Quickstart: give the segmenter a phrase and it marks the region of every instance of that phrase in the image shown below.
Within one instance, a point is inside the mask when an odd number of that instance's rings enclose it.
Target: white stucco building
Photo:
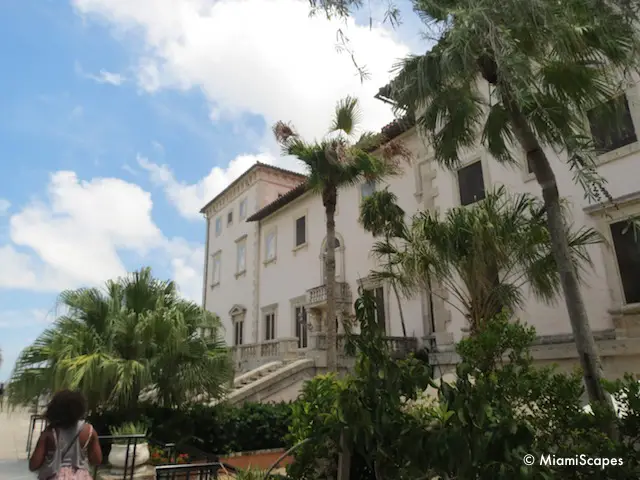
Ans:
[[[206,263],[203,294],[204,307],[222,317],[228,344],[234,345],[238,371],[247,373],[237,382],[238,398],[284,398],[295,394],[298,383],[325,365],[324,353],[326,324],[322,258],[326,248],[324,210],[320,196],[306,190],[303,176],[259,163],[251,168],[201,210],[207,219]],[[448,296],[446,291],[438,290],[431,306],[427,292],[402,302],[409,340],[403,339],[396,301],[387,285],[372,283],[367,275],[377,265],[369,253],[374,239],[358,225],[359,201],[373,189],[388,184],[408,216],[423,209],[447,209],[483,199],[485,192],[497,185],[505,185],[511,192],[528,192],[539,195],[539,187],[523,160],[517,167],[498,165],[480,146],[461,157],[461,167],[454,172],[438,168],[426,143],[410,125],[398,120],[382,129],[386,136],[403,142],[414,154],[413,163],[405,166],[404,173],[375,186],[366,183],[339,191],[336,219],[336,265],[341,303],[338,315],[351,313],[359,285],[375,291],[389,339],[397,349],[426,344],[432,346],[433,360],[446,369],[456,364],[452,344],[464,335],[465,318],[437,296]],[[608,243],[589,248],[594,267],[586,277],[583,291],[591,326],[597,337],[606,373],[615,377],[625,371],[640,374],[640,244],[631,234],[621,234],[629,215],[640,215],[640,93],[633,83],[622,100],[628,107],[621,131],[612,131],[594,118],[584,120],[604,152],[599,158],[599,169],[620,209],[588,204],[561,155],[548,150],[558,181],[561,195],[568,200],[573,223],[598,228]],[[534,350],[535,358],[573,367],[577,360],[567,313],[562,299],[555,305],[543,305],[532,298],[516,316],[536,327],[541,342]],[[252,370],[264,364],[262,373]],[[275,385],[289,379],[279,390]]]

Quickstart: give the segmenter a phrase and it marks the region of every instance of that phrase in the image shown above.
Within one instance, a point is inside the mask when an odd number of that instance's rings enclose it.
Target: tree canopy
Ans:
[[[102,406],[130,406],[135,404],[143,392],[151,392],[158,403],[168,406],[184,404],[199,395],[216,398],[222,395],[227,382],[233,372],[226,347],[218,334],[221,327],[218,318],[192,302],[180,297],[175,283],[154,278],[150,269],[146,268],[106,283],[103,289],[89,288],[65,291],[59,295],[59,307],[64,311],[48,329],[20,354],[9,384],[9,401],[14,404],[25,404],[63,388],[77,389],[86,394],[91,410]]]

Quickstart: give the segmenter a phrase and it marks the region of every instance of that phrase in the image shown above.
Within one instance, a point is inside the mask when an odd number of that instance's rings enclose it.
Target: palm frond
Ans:
[[[337,132],[341,131],[350,136],[354,134],[358,127],[361,121],[362,115],[360,108],[358,98],[348,96],[337,102],[332,123],[330,128],[330,132]]]
[[[195,394],[203,394],[216,399],[233,373],[227,350],[219,335],[220,323],[218,317],[179,297],[175,283],[154,278],[149,269],[143,269],[130,275],[107,283],[104,292],[94,289],[84,289],[62,292],[59,302],[67,307],[67,313],[57,318],[54,324],[20,354],[9,384],[9,400],[14,404],[30,403],[35,397],[64,388],[80,389],[87,396],[91,408],[113,405],[129,407],[137,402],[142,392],[159,391],[155,399],[167,406],[183,404],[195,398]],[[197,333],[203,325],[213,334],[202,339]]]
[[[387,259],[383,270],[401,278],[403,291],[416,292],[429,287],[429,279],[446,287],[459,304],[466,305],[467,313],[476,324],[506,308],[513,311],[525,306],[527,285],[534,296],[543,301],[553,303],[559,294],[560,284],[550,242],[545,213],[539,199],[528,194],[509,195],[503,186],[488,194],[484,200],[470,207],[451,208],[443,217],[439,213],[423,212],[415,215],[398,245],[385,241],[376,242],[372,253],[383,262]],[[584,268],[590,261],[586,247],[601,240],[594,230],[569,230],[572,259],[576,268]]]

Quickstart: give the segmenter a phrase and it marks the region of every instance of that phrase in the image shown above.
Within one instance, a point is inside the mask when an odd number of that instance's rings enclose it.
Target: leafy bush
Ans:
[[[438,399],[419,401],[405,409],[417,421],[416,428],[408,431],[403,445],[413,465],[421,471],[444,478],[503,479],[610,479],[637,478],[637,456],[621,442],[613,443],[603,432],[602,426],[608,422],[607,411],[600,411],[595,415],[586,414],[581,407],[582,381],[579,374],[567,375],[555,372],[553,368],[535,368],[528,350],[535,335],[533,330],[510,322],[502,315],[488,322],[485,328],[472,338],[460,342],[457,348],[462,360],[456,368],[457,381],[437,386]],[[553,465],[528,467],[522,461],[527,453],[539,459],[542,454],[561,458],[592,457],[624,458],[625,465],[604,470],[599,466],[579,465],[563,466]],[[423,455],[424,450],[430,452],[428,457]]]
[[[93,415],[89,419],[100,435],[108,435],[112,426],[134,421],[143,421],[148,427],[150,436],[155,440],[193,446],[207,453],[218,454],[266,449],[280,448],[286,446],[284,438],[288,433],[291,417],[291,404],[284,403],[274,404],[248,403],[238,407],[222,404],[214,406],[196,405],[185,408],[165,408],[148,404],[139,404],[135,410],[120,411],[112,410]]]
[[[352,446],[351,479],[364,480],[379,478],[390,478],[405,470],[403,453],[397,450],[402,445],[397,441],[409,416],[402,412],[403,398],[416,398],[418,388],[427,388],[430,372],[426,364],[412,356],[404,360],[392,359],[391,353],[384,339],[384,330],[375,319],[375,301],[370,294],[361,292],[361,296],[356,302],[356,316],[362,331],[356,336],[349,335],[347,347],[351,352],[358,352],[355,373],[340,380],[331,375],[316,378],[305,384],[302,394],[294,408],[289,439],[291,446],[307,438],[313,439],[295,453],[295,462],[287,468],[288,475],[292,478],[309,480],[335,478],[341,435]]]
[[[470,338],[460,342],[457,348],[461,360],[456,369],[457,379],[451,383],[430,382],[435,395],[425,395],[427,372],[414,358],[399,362],[389,357],[366,300],[361,298],[356,303],[356,315],[361,324],[362,336],[352,339],[359,353],[355,374],[340,380],[330,377],[317,378],[306,384],[299,404],[294,407],[289,440],[291,444],[310,438],[296,453],[296,462],[288,468],[290,478],[307,480],[332,477],[335,471],[340,435],[345,434],[353,451],[351,479],[459,479],[464,480],[585,479],[620,480],[640,477],[640,386],[632,376],[606,385],[623,408],[621,418],[613,419],[610,409],[594,408],[594,414],[585,413],[582,406],[583,385],[579,372],[569,375],[547,368],[534,367],[529,349],[536,332],[500,315],[488,322]],[[576,464],[526,466],[522,460],[527,453],[539,460],[542,455],[576,460]],[[621,459],[622,465],[604,467],[596,462],[590,465],[583,460],[596,458]],[[614,442],[604,432],[613,420],[621,437]]]

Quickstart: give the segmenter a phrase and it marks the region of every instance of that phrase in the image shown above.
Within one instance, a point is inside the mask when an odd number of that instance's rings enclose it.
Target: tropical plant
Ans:
[[[545,208],[538,198],[528,194],[510,194],[502,186],[489,193],[483,201],[467,207],[454,207],[441,216],[438,212],[421,212],[415,215],[409,227],[397,230],[401,240],[395,244],[380,241],[374,245],[374,254],[391,264],[372,274],[383,279],[389,276],[409,295],[429,286],[431,280],[443,285],[453,298],[442,298],[467,318],[473,332],[485,321],[506,309],[512,312],[523,307],[526,301],[525,285],[536,298],[549,303],[555,302],[560,294],[560,281],[557,265],[553,255]],[[575,230],[565,226],[570,248],[572,265],[579,274],[591,263],[586,247],[602,240],[595,230],[584,227]]]
[[[128,422],[119,426],[111,428],[110,431],[111,435],[116,436],[120,436],[124,437],[133,435],[142,435],[146,436],[148,432],[147,426],[142,422]],[[127,444],[131,443],[131,440],[125,438],[123,439],[114,439],[114,443],[119,444]]]
[[[397,196],[387,188],[382,190],[373,192],[370,196],[364,199],[361,204],[359,220],[363,227],[375,237],[383,237],[385,244],[390,244],[393,239],[403,237],[405,233],[404,210],[397,203]],[[406,326],[397,281],[397,275],[389,254],[385,265],[387,269],[387,278],[390,283],[397,301],[402,329],[404,338],[407,336]]]
[[[625,0],[600,1],[510,0],[501,3],[490,0],[412,0],[414,10],[436,36],[436,45],[424,55],[411,56],[398,65],[399,73],[386,93],[399,110],[415,111],[418,125],[431,141],[436,162],[449,168],[457,168],[461,151],[477,146],[478,139],[499,163],[515,164],[514,149],[522,151],[541,188],[546,209],[553,250],[589,397],[592,401],[609,403],[601,382],[601,368],[575,269],[572,265],[570,247],[562,214],[556,177],[547,155],[551,149],[559,153],[590,201],[613,200],[596,168],[597,146],[585,128],[587,113],[624,93],[640,60],[640,38],[637,26],[640,20],[638,3]],[[348,16],[352,8],[362,8],[362,0],[311,0],[312,7],[322,8],[330,15]],[[613,107],[597,110],[609,119],[613,137],[619,132],[619,118],[624,109],[623,102],[614,102]]]
[[[334,372],[337,368],[337,355],[336,348],[337,336],[335,294],[336,289],[335,268],[335,250],[329,247],[335,245],[335,213],[339,190],[363,180],[376,181],[387,175],[399,173],[399,158],[409,158],[409,152],[397,142],[386,142],[384,137],[366,132],[362,133],[357,141],[355,140],[361,116],[357,98],[347,97],[337,103],[332,124],[327,136],[321,141],[308,142],[302,139],[291,125],[280,121],[274,125],[273,132],[282,149],[283,154],[297,157],[306,167],[308,175],[307,184],[308,188],[321,195],[325,210],[327,251],[324,259],[325,265],[327,309],[327,369]],[[375,148],[381,147],[377,156],[371,153]]]
[[[249,402],[236,406],[221,402],[214,405],[199,404],[183,405],[176,407],[165,407],[147,402],[141,402],[133,408],[114,408],[104,409],[89,416],[88,420],[100,435],[107,435],[111,427],[143,419],[148,426],[150,435],[156,440],[179,445],[186,444],[204,452],[213,452],[217,454],[283,448],[286,444],[285,437],[288,433],[293,405],[286,403],[253,403]]]
[[[316,377],[304,385],[302,394],[294,407],[289,440],[294,445],[306,439],[311,439],[296,452],[296,461],[286,470],[289,476],[296,479],[306,479],[335,478],[337,458],[340,453],[352,456],[352,473],[350,478],[358,479],[381,478],[417,478],[399,476],[405,469],[406,457],[398,440],[398,433],[403,431],[409,417],[403,414],[401,406],[408,400],[416,399],[418,392],[428,387],[431,376],[430,368],[413,357],[402,360],[393,359],[388,345],[385,341],[384,329],[376,320],[376,304],[374,296],[370,292],[362,291],[355,303],[356,319],[360,327],[360,335],[353,335],[347,330],[347,349],[357,353],[356,367],[353,374],[340,379],[332,375]]]
[[[513,144],[525,153],[526,159],[542,190],[552,248],[589,396],[593,401],[607,403],[607,396],[600,382],[602,375],[594,339],[589,324],[562,212],[556,178],[545,149],[549,147],[564,152],[563,157],[590,200],[600,200],[603,194],[612,200],[596,170],[596,145],[585,129],[585,119],[590,110],[623,93],[626,88],[629,72],[638,68],[640,41],[637,28],[639,17],[633,2],[617,1],[608,2],[573,0],[558,2],[554,0],[512,0],[497,3],[490,0],[414,0],[414,7],[420,16],[437,22],[443,31],[437,44],[425,55],[411,57],[402,62],[392,88],[398,107],[420,110],[418,124],[431,140],[436,161],[447,167],[456,168],[462,150],[475,146],[479,137],[492,156],[501,163],[515,163]],[[480,89],[488,86],[491,91],[489,103],[484,99]],[[615,108],[608,115],[622,115],[621,109]]]
[[[633,446],[638,433],[627,436],[633,426],[637,427],[637,420],[634,414],[618,421],[610,416],[610,409],[600,409],[596,415],[586,414],[581,406],[584,389],[580,373],[568,375],[555,371],[552,367],[536,368],[529,350],[536,331],[509,319],[507,315],[502,314],[495,317],[476,335],[459,343],[456,347],[462,361],[456,366],[455,380],[434,385],[436,397],[426,397],[405,406],[405,411],[418,422],[406,431],[403,447],[414,468],[429,474],[428,478],[521,479],[612,479],[634,478],[639,472],[638,455]],[[619,423],[618,428],[624,435],[622,441],[612,442],[602,431],[602,426],[611,422]],[[629,393],[632,400],[624,404],[637,406],[637,381],[611,386],[613,391],[621,388]],[[528,454],[537,460],[547,456],[552,459],[575,459],[571,461],[528,466],[523,460]],[[603,468],[597,457],[608,459],[609,468]]]
[[[60,295],[59,302],[66,312],[31,345],[20,354],[10,381],[9,399],[12,404],[27,404],[34,398],[65,388],[81,390],[87,398],[90,410],[111,405],[133,409],[142,393],[165,406],[183,405],[199,395],[216,398],[221,396],[232,373],[232,366],[225,346],[218,334],[220,327],[219,319],[196,304],[180,298],[175,282],[156,280],[148,268],[107,283],[104,289],[88,288],[66,291]]]
[[[265,473],[263,470],[256,468],[247,468],[245,469],[238,469],[234,475],[235,479],[240,480],[265,480]]]
[[[586,413],[582,405],[584,389],[580,373],[566,374],[549,367],[540,368],[535,365],[529,349],[536,335],[534,329],[523,325],[502,313],[487,321],[476,334],[458,343],[456,347],[460,359],[452,381],[430,381],[425,367],[413,361],[398,362],[391,358],[375,321],[373,298],[359,303],[358,310],[369,309],[369,323],[362,326],[366,335],[351,339],[357,343],[359,366],[353,374],[339,380],[332,376],[318,377],[307,383],[293,415],[291,433],[293,442],[310,439],[297,453],[287,472],[292,479],[334,478],[338,452],[337,443],[344,426],[348,424],[348,437],[352,450],[351,479],[425,479],[532,480],[588,479],[617,480],[637,477],[640,473],[640,456],[637,451],[640,399],[640,384],[633,378],[605,385],[620,403],[624,412],[619,419],[612,418],[610,409],[599,408],[592,414]],[[621,438],[613,442],[602,430],[602,425],[615,422]],[[525,455],[532,455],[538,463],[533,466],[526,465]],[[556,463],[539,463],[543,456]]]

